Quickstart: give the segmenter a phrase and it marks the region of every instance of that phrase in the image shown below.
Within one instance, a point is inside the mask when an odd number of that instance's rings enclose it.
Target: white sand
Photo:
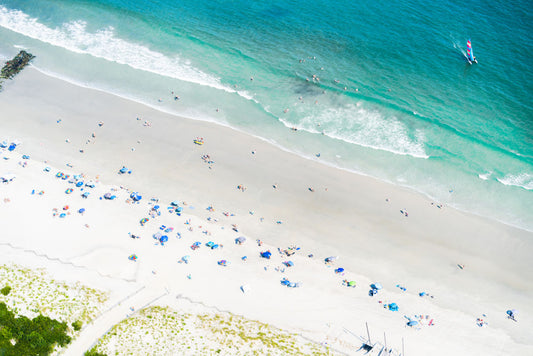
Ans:
[[[1,243],[34,251],[137,286],[166,293],[167,304],[179,311],[177,295],[295,332],[345,351],[348,344],[359,348],[360,341],[344,329],[364,336],[366,320],[375,339],[382,339],[383,332],[387,332],[387,343],[399,351],[403,337],[408,355],[533,353],[532,323],[533,269],[528,258],[533,250],[533,234],[445,207],[440,209],[419,194],[369,178],[328,167],[280,150],[270,144],[225,127],[172,116],[108,94],[79,87],[43,75],[29,67],[0,92],[0,141],[17,139],[23,143],[13,152],[1,152],[8,160],[0,160],[0,175],[13,172],[17,177],[12,183],[0,185]],[[124,307],[112,309],[109,320],[81,335],[69,351],[79,354],[125,314]],[[78,188],[54,176],[60,170],[72,175],[82,173],[100,182],[84,200]],[[141,227],[138,221],[149,213],[151,196],[159,197],[162,215]],[[155,244],[152,236],[162,224],[175,227],[164,247]],[[166,208],[173,199],[188,202],[181,217],[167,213]],[[405,316],[429,315],[419,330],[406,327]],[[223,243],[224,249],[210,250],[204,246],[193,252],[189,247],[194,241]],[[0,261],[24,262],[18,254],[6,252],[11,248],[3,244]],[[302,248],[295,256],[282,258],[275,249],[295,245]],[[129,194],[121,185],[144,195],[139,205],[124,203]],[[52,216],[52,209],[69,205],[71,214],[63,219]],[[377,296],[368,297],[369,284],[378,281],[385,287]],[[301,288],[286,288],[279,283],[282,277],[302,283]],[[386,311],[378,301],[399,303],[400,312]],[[506,319],[505,310],[514,308],[520,311],[517,323]],[[113,187],[117,188],[115,201],[97,199]],[[282,273],[274,269],[290,258],[296,264]],[[322,260],[329,255],[340,256],[334,266],[326,267]],[[268,247],[274,256],[268,262],[257,255]],[[474,322],[485,313],[488,327],[479,328]],[[358,281],[355,289],[342,286],[343,278]],[[233,245],[234,238],[245,235],[249,240],[242,246]],[[118,175],[117,171],[125,164],[133,174]],[[191,141],[198,135],[206,140],[201,147]],[[222,258],[231,262],[228,267],[219,267],[216,262]],[[184,255],[192,256],[189,264],[176,263]],[[333,268],[345,267],[345,276],[335,275]],[[244,295],[238,287],[248,284],[252,290]],[[215,163],[210,165],[200,158],[207,153]],[[127,256],[135,252],[139,258],[137,262],[128,261]],[[137,310],[150,296],[137,298]],[[417,296],[423,290],[436,298]],[[76,212],[81,207],[87,209],[82,217]],[[21,160],[22,153],[32,156],[30,160]],[[261,239],[265,245],[259,248],[254,240]],[[400,213],[401,208],[409,211],[409,218]],[[407,288],[406,293],[394,286],[398,284]],[[131,240],[128,232],[142,236]],[[42,172],[45,166],[51,166],[51,173]],[[71,195],[64,194],[67,188],[75,189]],[[466,265],[464,271],[456,267],[458,263]],[[248,255],[247,263],[240,260],[242,255]],[[243,192],[236,188],[241,184],[247,189]],[[433,318],[435,326],[424,325]],[[230,230],[237,223],[239,233]],[[142,126],[146,119],[152,127]],[[214,213],[205,209],[212,204]],[[24,169],[18,162],[28,162]]]

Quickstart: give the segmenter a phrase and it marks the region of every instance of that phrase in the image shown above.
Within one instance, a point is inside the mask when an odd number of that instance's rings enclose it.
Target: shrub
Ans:
[[[85,356],[108,356],[105,354],[97,352],[93,347],[93,349],[85,352],[84,355]]]
[[[1,293],[5,296],[6,296],[10,293],[11,289],[11,287],[10,286],[6,286],[0,290]]]
[[[83,324],[82,323],[80,320],[78,320],[76,321],[71,324],[74,330],[77,331],[81,330]]]

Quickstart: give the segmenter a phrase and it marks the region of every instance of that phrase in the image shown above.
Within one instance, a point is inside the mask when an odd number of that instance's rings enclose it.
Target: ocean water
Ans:
[[[5,60],[24,48],[37,56],[33,63],[40,71],[83,85],[114,93],[186,117],[217,122],[252,134],[305,157],[417,190],[444,204],[533,231],[533,9],[528,2],[442,0],[428,3],[420,0],[402,0],[386,3],[372,1],[274,0],[265,2],[206,0],[95,0],[91,1],[51,0],[28,1],[0,0],[0,57]],[[466,42],[470,37],[479,65],[470,65],[465,61]],[[173,100],[172,90],[180,99]]]

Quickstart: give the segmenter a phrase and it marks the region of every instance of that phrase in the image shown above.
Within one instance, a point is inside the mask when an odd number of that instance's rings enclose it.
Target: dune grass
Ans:
[[[96,317],[108,298],[106,293],[84,286],[79,283],[70,284],[52,279],[43,269],[30,269],[14,265],[0,265],[0,288],[10,287],[8,295],[0,294],[0,301],[4,302],[7,306],[17,314],[32,318],[40,314],[70,324],[75,323],[76,327],[71,328],[73,332],[80,327]]]
[[[247,319],[227,313],[205,314],[197,314],[181,313],[168,307],[153,306],[144,309],[116,325],[103,337],[99,341],[95,347],[91,350],[109,355],[172,355],[177,354],[200,355],[333,355],[334,353],[318,344],[310,342],[295,334],[289,333],[264,323]]]

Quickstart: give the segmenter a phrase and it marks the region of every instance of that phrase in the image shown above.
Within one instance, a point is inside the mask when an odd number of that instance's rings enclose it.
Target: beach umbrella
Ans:
[[[164,235],[158,240],[162,243],[167,242],[168,240],[168,236],[166,235]]]
[[[371,288],[373,289],[380,290],[382,289],[382,285],[379,283],[373,283],[372,285],[371,283]]]
[[[188,264],[190,257],[189,255],[185,255],[187,256],[183,256],[181,259],[181,261],[187,264]]]
[[[160,240],[162,236],[163,236],[161,232],[158,232],[154,234],[153,237],[155,239]]]
[[[517,316],[518,312],[516,309],[510,309],[512,310],[507,310],[507,312],[506,312],[509,317],[510,318],[514,319]]]
[[[354,287],[356,286],[356,282],[354,281],[349,281],[347,284],[348,287]]]
[[[179,205],[179,201],[177,200],[173,201],[169,204],[172,206],[178,206]]]
[[[111,193],[105,193],[104,196],[105,199],[111,199],[112,195]]]
[[[327,263],[331,263],[335,261],[338,258],[335,256],[332,256],[325,258],[325,262]]]
[[[406,324],[411,327],[415,326],[419,324],[418,322],[419,321],[411,320]]]
[[[336,270],[335,268],[335,273],[340,273],[344,272],[344,268],[337,268]]]
[[[83,214],[85,212],[85,208],[81,208],[81,210],[80,208],[78,212],[81,214]]]
[[[388,305],[388,309],[392,311],[398,311],[399,308],[397,304],[395,303],[391,303]]]
[[[246,285],[242,285],[241,284],[240,289],[243,293],[247,293],[251,291],[251,289],[249,285],[245,284]]]

